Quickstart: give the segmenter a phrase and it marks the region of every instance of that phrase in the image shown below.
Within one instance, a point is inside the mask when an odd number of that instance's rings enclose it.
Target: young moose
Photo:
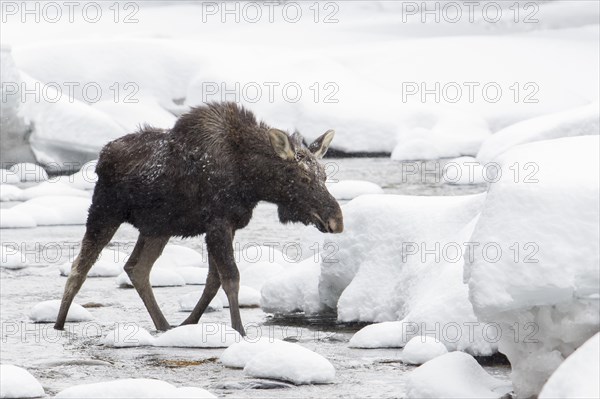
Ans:
[[[148,127],[108,143],[101,152],[96,169],[98,176],[80,253],[74,262],[66,284],[55,328],[62,329],[71,303],[85,280],[89,270],[121,224],[127,222],[136,227],[141,234],[125,266],[126,271],[158,330],[166,330],[170,328],[155,299],[149,281],[150,270],[171,236],[189,237],[204,234],[209,256],[209,271],[203,294],[184,324],[197,323],[222,284],[229,302],[232,327],[244,336],[238,305],[239,273],[235,262],[232,242],[235,232],[249,224],[253,210],[260,200],[277,204],[281,223],[296,222],[315,225],[321,232],[340,233],[343,229],[343,217],[338,203],[326,189],[324,169],[317,160],[323,157],[334,136],[334,131],[328,131],[306,148],[299,133],[290,135],[257,121],[251,112],[232,103],[213,103],[192,110],[179,118],[172,130],[166,132]]]

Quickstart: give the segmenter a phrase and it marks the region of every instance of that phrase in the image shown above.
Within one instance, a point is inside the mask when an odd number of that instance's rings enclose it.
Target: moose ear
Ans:
[[[276,154],[281,158],[285,160],[290,160],[295,159],[295,155],[290,142],[289,136],[284,132],[280,130],[276,129],[269,129],[267,133],[269,137],[270,142]]]
[[[315,157],[319,159],[323,157],[326,153],[332,140],[333,140],[335,134],[335,130],[329,130],[318,138],[309,146],[309,150],[315,155]]]

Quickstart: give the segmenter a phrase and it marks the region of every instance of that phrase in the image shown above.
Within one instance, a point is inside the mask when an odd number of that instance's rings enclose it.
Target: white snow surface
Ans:
[[[9,209],[0,209],[0,228],[32,228],[37,226],[36,220],[31,216],[24,212],[17,211],[11,208]]]
[[[320,384],[333,382],[335,377],[335,369],[331,363],[324,357],[300,345],[291,343],[288,345],[276,344],[266,351],[262,351],[251,358],[246,364],[244,368],[244,373],[249,376],[254,377],[274,379],[288,381],[297,385],[304,384]]]
[[[88,272],[88,277],[114,277],[118,276],[123,272],[123,268],[129,255],[121,251],[108,248],[104,248],[101,252],[98,259]],[[58,265],[59,271],[62,276],[69,276],[73,262],[67,262],[62,264]],[[78,254],[72,259],[74,260]]]
[[[155,266],[160,267],[197,267],[208,268],[207,260],[204,260],[202,254],[190,248],[181,245],[173,244],[167,244],[163,250],[162,255],[156,260]]]
[[[360,195],[369,194],[383,194],[383,189],[378,185],[371,182],[360,180],[339,180],[341,181],[332,182],[327,184],[327,188],[333,197],[339,200],[350,200]]]
[[[161,347],[183,347],[206,348],[224,348],[242,340],[238,332],[227,326],[223,323],[218,323],[203,323],[180,326],[163,333],[155,339],[154,345]]]
[[[192,292],[182,296],[178,299],[179,307],[180,311],[185,312],[191,312],[199,300],[202,294],[202,290],[197,292]],[[216,296],[209,304],[205,312],[213,312],[220,311],[224,308],[222,301]]]
[[[81,225],[86,223],[89,208],[91,204],[91,198],[87,197],[78,197],[54,195],[49,195],[31,199],[8,209],[2,209],[2,220],[0,223],[1,228],[33,227],[51,225]]]
[[[48,175],[44,168],[38,165],[31,163],[20,163],[14,165],[10,167],[9,171],[13,173],[18,177],[21,182],[40,182],[48,180]]]
[[[448,353],[448,351],[444,344],[443,344],[434,337],[424,335],[417,337],[413,337],[405,346],[400,357],[404,363],[420,365],[444,354]]]
[[[22,197],[23,190],[16,186],[12,184],[0,184],[0,202],[15,201],[19,201]]]
[[[114,347],[126,347],[149,346],[154,344],[154,337],[146,330],[135,323],[118,323],[115,329],[111,330],[102,340],[103,345]]]
[[[183,286],[187,284],[183,277],[174,270],[161,268],[153,268],[150,273],[149,279],[152,287],[166,287]],[[116,279],[116,284],[121,287],[134,287],[129,277],[126,272],[121,272]]]
[[[466,353],[457,351],[445,354],[427,362],[411,372],[406,379],[406,396],[410,398],[475,398],[480,399],[485,398],[496,399],[511,391],[511,387],[489,375],[477,362],[473,357]]]
[[[473,157],[465,156],[450,160],[449,162],[444,165],[442,170],[443,182],[451,184],[479,184],[492,181],[497,177],[495,173],[496,172],[495,165],[489,165],[483,164]]]
[[[25,255],[17,249],[12,246],[8,245],[0,245],[0,267],[8,269],[21,269],[27,267],[28,265]]]
[[[221,363],[227,367],[236,368],[244,368],[248,362],[260,353],[269,350],[275,346],[280,345],[290,347],[294,344],[270,337],[261,337],[256,340],[249,340],[245,339],[228,347],[221,355],[220,358]]]
[[[249,264],[240,271],[240,284],[253,288],[260,291],[265,283],[270,279],[281,274],[285,271],[284,267],[277,263],[265,262],[256,262],[258,263]]]
[[[30,311],[29,316],[30,319],[35,322],[47,323],[55,322],[57,318],[61,301],[59,300],[48,300],[34,305]],[[93,320],[93,317],[90,312],[78,304],[72,303],[69,309],[66,320],[68,322],[80,322]]]
[[[208,273],[208,269],[204,268],[189,266],[184,267],[178,267],[172,270],[180,275],[184,280],[186,285],[205,285]]]
[[[34,376],[29,373],[26,369],[10,364],[2,364],[0,367],[0,398],[4,399],[15,398],[34,398],[46,396],[45,395],[44,389]]]
[[[10,170],[1,168],[3,169],[0,169],[0,183],[3,184],[16,184],[20,182],[20,178],[18,174]]]
[[[19,201],[26,201],[34,198],[46,196],[59,196],[78,197],[91,198],[91,192],[71,187],[68,185],[60,181],[53,181],[45,181],[35,186],[21,190],[20,196],[16,199]]]
[[[502,334],[498,343],[500,351],[508,356],[512,366],[512,378],[517,395],[524,397],[538,394],[544,383],[565,358],[598,331],[600,323],[598,296],[600,286],[598,269],[600,247],[599,226],[599,136],[583,136],[544,141],[517,146],[498,157],[497,161],[502,167],[502,178],[496,183],[491,184],[481,216],[475,228],[471,241],[479,243],[492,243],[503,252],[499,258],[493,250],[485,257],[483,251],[474,251],[474,256],[465,266],[465,280],[469,286],[469,294],[475,313],[482,322],[498,323]],[[521,173],[515,180],[514,167],[518,162]],[[515,253],[515,244],[520,251]]]
[[[238,292],[238,301],[239,307],[243,308],[247,308],[258,307],[261,305],[261,292],[249,286],[241,285]],[[226,294],[224,290],[220,289],[217,293],[216,297],[220,300],[225,307],[229,307],[229,302]]]
[[[87,398],[110,399],[127,399],[148,398],[165,399],[210,398],[217,398],[213,394],[201,388],[186,387],[178,388],[171,384],[163,381],[151,379],[139,378],[141,379],[124,379],[87,384],[76,385],[61,391],[54,397],[63,399],[68,398],[78,399]]]
[[[96,102],[92,107],[104,112],[109,115],[126,131],[132,133],[136,131],[142,126],[147,125],[161,129],[168,129],[172,128],[176,120],[175,116],[160,105],[156,98],[149,97],[137,98],[138,102],[116,102],[112,99]]]
[[[542,399],[565,398],[589,398],[591,399],[600,397],[600,381],[597,379],[600,374],[600,333],[597,333],[587,341],[565,360],[551,376],[544,386],[538,397]]]

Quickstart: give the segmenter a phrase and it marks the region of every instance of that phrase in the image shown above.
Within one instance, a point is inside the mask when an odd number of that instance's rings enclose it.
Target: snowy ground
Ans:
[[[218,395],[237,397],[349,397],[399,397],[404,391],[405,375],[415,367],[402,364],[402,349],[348,349],[348,342],[360,325],[335,325],[335,318],[322,317],[311,320],[292,318],[276,319],[259,309],[241,309],[244,323],[257,323],[263,336],[296,341],[326,357],[337,368],[334,384],[292,387],[277,389],[248,389],[257,379],[244,376],[242,371],[224,367],[217,360],[224,349],[161,348],[157,347],[125,348],[109,348],[101,345],[102,339],[116,323],[134,322],[153,332],[154,328],[135,290],[116,287],[114,278],[88,278],[75,302],[87,306],[95,321],[87,323],[69,323],[74,333],[57,335],[51,324],[32,324],[28,319],[29,309],[39,302],[60,297],[66,278],[59,276],[58,260],[50,264],[18,270],[1,269],[2,362],[26,367],[42,384],[49,395],[75,384],[95,382],[121,378],[158,378],[179,386],[196,386],[205,388]],[[428,184],[413,176],[411,184],[400,185],[398,174],[389,173],[399,168],[401,164],[385,159],[341,159],[335,161],[339,168],[338,179],[366,179],[382,186],[386,193],[458,194],[482,192],[485,186],[460,186],[436,183],[434,176]],[[50,226],[31,229],[2,229],[2,241],[22,243],[33,262],[36,255],[44,255],[48,259],[54,257],[52,243],[77,243],[83,234],[84,226]],[[300,240],[303,229],[299,226],[288,228],[277,223],[274,207],[265,204],[258,207],[252,223],[237,235],[242,247],[245,243],[290,240]],[[202,287],[200,286],[155,288],[155,292],[164,313],[172,324],[180,322],[188,315],[179,311],[178,298]],[[130,226],[123,226],[113,240],[112,247],[133,243],[137,232]],[[507,382],[510,369],[506,365],[486,366],[486,371]],[[204,315],[203,321],[229,322],[228,309]],[[172,241],[201,251],[202,239]],[[6,208],[13,203],[1,203]]]

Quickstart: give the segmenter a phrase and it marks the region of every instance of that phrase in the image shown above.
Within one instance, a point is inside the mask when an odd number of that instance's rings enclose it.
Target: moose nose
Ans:
[[[331,233],[339,233],[343,232],[343,218],[341,214],[337,217],[333,217],[328,220],[328,228]]]

